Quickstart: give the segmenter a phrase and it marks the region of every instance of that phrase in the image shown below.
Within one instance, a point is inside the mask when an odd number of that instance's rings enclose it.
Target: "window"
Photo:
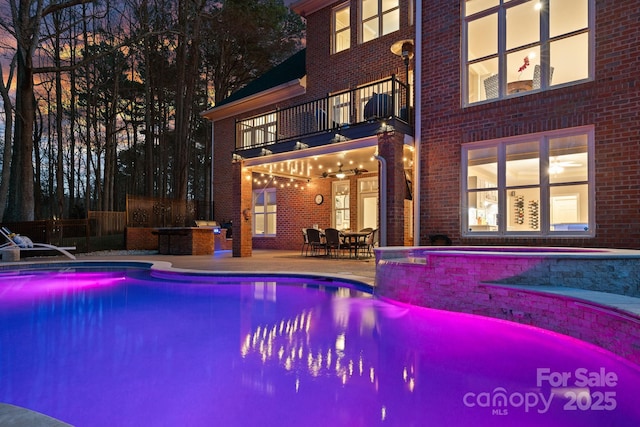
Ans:
[[[590,237],[594,235],[593,203],[594,199],[593,170],[593,127],[577,128],[464,145],[462,149],[463,175],[462,220],[463,236],[482,235],[561,236],[568,235]]]
[[[593,0],[465,0],[463,37],[465,41],[463,74],[466,82],[466,103],[497,99],[538,90],[545,90],[553,86],[586,80],[591,77],[590,53],[593,45],[592,22],[589,11],[593,9]]]
[[[350,25],[350,8],[348,3],[336,7],[333,11],[333,45],[332,52],[336,53],[350,48],[350,40],[351,36]]]
[[[333,197],[333,219],[332,223],[333,227],[341,230],[346,229],[350,229],[350,181],[346,180],[347,181],[336,181],[332,183]]]
[[[276,193],[275,187],[261,190],[254,190],[253,195],[253,236],[276,236],[276,218],[277,214]]]
[[[239,133],[241,146],[237,148],[248,148],[261,146],[276,142],[276,113],[269,114],[243,120],[237,122],[237,132]]]
[[[378,227],[378,196],[379,184],[378,177],[371,177],[358,179],[358,229],[368,228],[377,229]]]
[[[399,5],[399,0],[361,0],[361,41],[364,43],[382,36],[399,30],[400,26],[399,21],[400,16]]]

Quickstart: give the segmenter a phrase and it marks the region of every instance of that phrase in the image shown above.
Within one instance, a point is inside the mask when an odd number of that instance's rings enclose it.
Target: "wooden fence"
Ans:
[[[119,234],[123,234],[126,226],[126,212],[100,211],[88,211],[88,217],[91,236],[99,236]]]

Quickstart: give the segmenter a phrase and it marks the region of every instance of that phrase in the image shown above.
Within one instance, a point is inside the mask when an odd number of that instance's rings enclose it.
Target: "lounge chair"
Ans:
[[[18,249],[21,251],[32,251],[53,250],[61,253],[71,259],[75,260],[77,258],[67,251],[71,250],[75,250],[76,246],[70,247],[60,247],[44,243],[35,243],[28,237],[13,233],[7,227],[2,227],[0,230],[0,234],[4,237],[7,243],[0,245],[0,250],[11,249]]]

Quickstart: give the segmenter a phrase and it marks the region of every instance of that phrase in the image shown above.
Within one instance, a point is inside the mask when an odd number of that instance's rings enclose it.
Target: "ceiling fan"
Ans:
[[[557,161],[556,159],[552,159],[549,166],[549,171],[551,174],[555,174],[562,173],[566,167],[579,167],[584,166],[580,163],[579,163],[572,161]]]
[[[368,172],[368,170],[361,168],[348,169],[343,171],[342,164],[338,164],[339,168],[338,171],[331,173],[325,171],[321,174],[322,178],[333,178],[344,179],[347,174],[352,175],[359,175]]]

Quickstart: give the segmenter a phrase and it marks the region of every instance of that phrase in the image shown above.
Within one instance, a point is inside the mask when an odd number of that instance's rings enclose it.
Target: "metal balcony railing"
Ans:
[[[257,148],[308,136],[384,118],[397,118],[408,123],[410,118],[406,105],[408,101],[406,84],[397,80],[395,76],[391,78],[356,88],[332,94],[326,97],[290,107],[274,110],[267,113],[236,121],[235,137],[237,150]]]

